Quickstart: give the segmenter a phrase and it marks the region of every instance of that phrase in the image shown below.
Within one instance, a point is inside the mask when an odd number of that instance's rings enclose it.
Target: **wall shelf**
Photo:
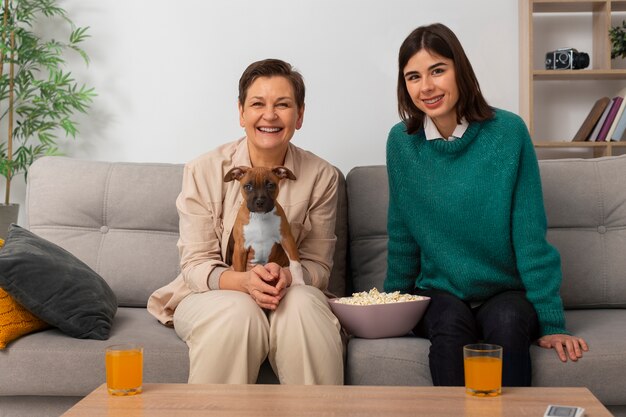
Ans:
[[[594,70],[581,69],[583,70],[533,70],[532,74],[534,81],[547,80],[626,80],[626,70],[622,69]]]
[[[609,156],[614,155],[614,148],[622,148],[626,149],[626,142],[577,142],[567,141],[552,140],[548,141],[534,141],[535,147],[539,149],[571,149],[580,148],[592,150],[594,157]]]
[[[543,82],[563,82],[562,87],[553,83],[548,85],[557,92],[559,88],[575,88],[574,83],[581,81],[596,81],[600,83],[622,81],[626,84],[626,69],[613,69],[610,55],[611,47],[609,36],[612,13],[619,12],[626,12],[626,0],[519,0],[520,58],[520,100],[519,113],[526,123],[537,148],[557,148],[562,150],[568,148],[591,149],[594,156],[612,155],[617,148],[626,148],[626,142],[572,142],[563,138],[550,138],[551,135],[537,130],[535,122],[535,114],[542,114],[551,103],[535,102],[535,92],[547,85]],[[536,62],[534,52],[535,46],[544,48],[544,39],[536,38],[534,27],[537,20],[545,15],[567,22],[569,13],[580,14],[589,18],[592,41],[590,56],[592,64],[591,68],[576,70],[545,70],[543,60]],[[567,104],[563,107],[562,112],[567,116]],[[560,107],[551,109],[561,111]],[[559,30],[557,24],[555,31]]]

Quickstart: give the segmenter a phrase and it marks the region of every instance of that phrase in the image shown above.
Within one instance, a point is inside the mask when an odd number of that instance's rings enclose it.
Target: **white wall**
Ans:
[[[77,79],[96,88],[98,95],[88,115],[80,118],[79,137],[64,147],[68,155],[84,159],[119,161],[150,161],[182,163],[225,142],[241,136],[236,106],[237,84],[240,74],[250,62],[269,57],[281,58],[293,64],[303,73],[307,87],[305,122],[292,141],[297,145],[310,150],[347,172],[356,165],[384,164],[386,135],[390,127],[398,121],[395,94],[397,52],[400,44],[409,32],[419,25],[441,22],[452,28],[461,40],[472,62],[485,95],[492,105],[516,112],[518,108],[518,7],[516,0],[441,0],[435,1],[413,0],[236,0],[179,0],[175,1],[155,0],[59,0],[77,26],[90,26],[91,37],[84,46],[92,60],[87,69],[77,57],[70,57],[70,68]],[[24,200],[18,186],[13,200]]]

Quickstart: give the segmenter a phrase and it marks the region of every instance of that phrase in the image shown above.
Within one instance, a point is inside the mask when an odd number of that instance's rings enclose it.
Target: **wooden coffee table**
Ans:
[[[368,416],[491,417],[531,417],[542,417],[549,404],[578,406],[586,409],[585,417],[610,417],[611,413],[599,402],[587,388],[504,388],[502,396],[491,398],[479,398],[466,395],[463,387],[398,387],[376,386],[297,386],[275,385],[198,385],[176,384],[145,384],[143,394],[129,397],[111,397],[103,384],[65,413],[62,417],[134,417],[138,416],[161,417],[183,416],[272,417]]]

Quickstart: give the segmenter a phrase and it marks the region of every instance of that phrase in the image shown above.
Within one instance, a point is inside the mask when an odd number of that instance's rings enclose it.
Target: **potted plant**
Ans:
[[[623,21],[621,26],[617,26],[609,28],[609,35],[611,42],[612,46],[611,51],[611,59],[614,59],[618,57],[625,58],[626,56],[626,21]]]
[[[62,8],[58,7],[57,0],[0,0],[2,7],[0,38],[0,173],[6,180],[4,203],[0,205],[0,238],[4,238],[9,224],[17,221],[18,206],[10,204],[11,182],[16,175],[27,174],[29,166],[40,156],[60,154],[56,144],[59,132],[64,132],[66,137],[77,134],[76,122],[71,118],[77,112],[85,113],[95,95],[94,90],[83,85],[79,87],[70,72],[64,71],[65,61],[62,55],[69,50],[77,52],[88,65],[88,55],[79,46],[87,36],[87,28],[76,27]],[[43,38],[34,31],[40,19],[53,19],[68,26],[70,33],[67,42]],[[3,217],[2,210],[7,210],[9,217]]]

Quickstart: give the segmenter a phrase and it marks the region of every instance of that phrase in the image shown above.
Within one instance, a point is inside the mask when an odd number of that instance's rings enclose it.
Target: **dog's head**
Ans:
[[[287,168],[280,166],[272,168],[257,167],[251,168],[243,166],[233,168],[227,172],[224,178],[225,183],[235,180],[240,181],[242,194],[246,202],[247,207],[250,212],[265,213],[269,212],[274,209],[275,201],[279,191],[279,183],[281,179],[286,179],[296,180],[295,175]]]

